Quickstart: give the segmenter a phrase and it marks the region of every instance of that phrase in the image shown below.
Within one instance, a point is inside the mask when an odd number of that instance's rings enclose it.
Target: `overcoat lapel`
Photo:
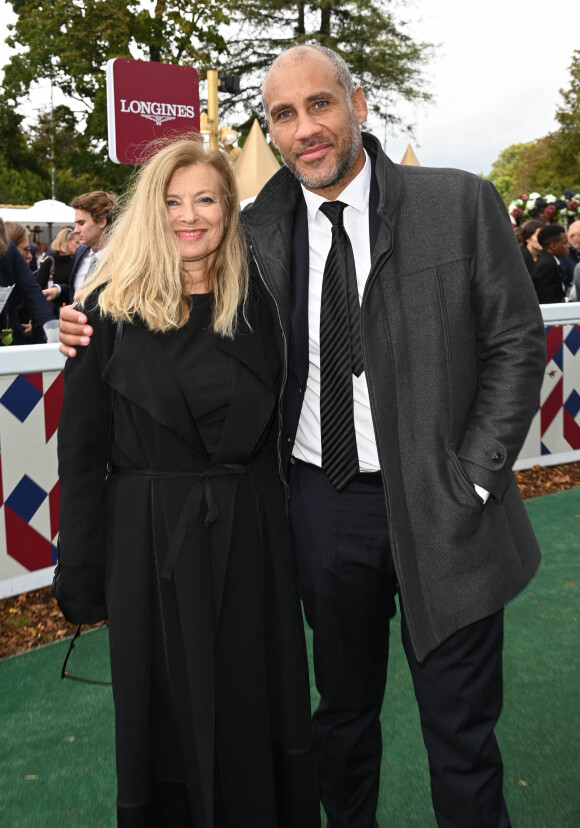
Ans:
[[[234,339],[220,338],[216,342],[220,349],[232,356],[233,373],[231,398],[220,440],[214,456],[214,464],[239,462],[251,455],[262,434],[274,408],[275,399],[274,384],[275,378],[268,365],[262,348],[258,320],[251,318],[251,332],[244,320],[240,320],[239,329]],[[264,419],[257,420],[250,412],[254,407],[248,405],[248,399],[255,399],[259,411],[264,412]]]
[[[369,234],[371,255],[375,248],[381,223],[378,213],[379,200],[380,194],[376,174],[376,158],[373,154],[369,152],[369,156],[371,163],[371,175],[369,199]]]
[[[308,319],[309,261],[309,244],[307,210],[305,201],[301,193],[297,206],[294,223],[292,249],[292,292],[291,315],[291,368],[302,382],[306,381],[309,369],[308,336],[309,338]]]

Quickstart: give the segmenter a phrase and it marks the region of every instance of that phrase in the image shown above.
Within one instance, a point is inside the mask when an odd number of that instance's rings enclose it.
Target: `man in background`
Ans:
[[[75,210],[75,224],[74,229],[78,236],[80,244],[76,251],[69,282],[65,284],[57,284],[44,290],[44,294],[49,301],[72,302],[77,289],[87,277],[95,268],[106,243],[106,232],[114,220],[118,208],[116,195],[101,191],[96,191],[77,196],[70,204]]]
[[[569,245],[565,229],[560,224],[549,224],[538,231],[538,241],[542,249],[535,264],[533,274],[533,282],[539,303],[543,304],[564,302],[565,298],[565,286],[563,273],[560,264],[561,260],[566,259],[569,254]]]

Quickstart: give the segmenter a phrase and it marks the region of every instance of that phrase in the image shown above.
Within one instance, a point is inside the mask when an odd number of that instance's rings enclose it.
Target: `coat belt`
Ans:
[[[204,523],[206,527],[211,527],[221,517],[212,488],[211,478],[234,475],[244,475],[247,467],[237,464],[220,464],[211,466],[202,472],[191,472],[163,471],[122,467],[113,467],[111,473],[116,476],[124,476],[146,478],[151,480],[184,478],[192,480],[192,485],[170,541],[167,553],[160,574],[163,579],[170,580],[186,535],[194,531],[203,501],[207,509]],[[224,540],[230,537],[233,520],[234,498],[228,498],[221,520],[223,530],[219,533]]]

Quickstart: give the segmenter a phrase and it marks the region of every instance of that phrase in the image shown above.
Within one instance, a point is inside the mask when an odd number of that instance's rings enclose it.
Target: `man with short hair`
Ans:
[[[306,619],[313,629],[315,678],[321,697],[314,719],[323,803],[330,828],[374,828],[376,821],[382,746],[380,714],[385,689],[390,621],[399,593],[403,643],[413,679],[430,766],[434,809],[440,828],[507,828],[510,824],[502,792],[502,761],[493,730],[502,707],[503,606],[526,586],[539,564],[539,550],[511,470],[533,416],[544,372],[545,334],[537,302],[502,201],[490,182],[460,171],[396,166],[385,156],[377,139],[359,131],[368,111],[363,90],[354,84],[341,57],[322,47],[300,46],[281,54],[268,72],[263,88],[267,125],[286,163],[243,213],[253,277],[264,281],[279,328],[279,350],[287,365],[279,446],[280,469],[289,486],[289,511]],[[75,345],[88,345],[91,331],[83,314],[65,308],[61,320],[62,352],[72,356]]]
[[[572,269],[575,269],[576,265],[580,262],[580,220],[578,220],[569,225],[567,234],[569,245],[569,257],[568,257],[572,264]]]
[[[568,232],[568,238],[569,244],[577,250],[580,250],[580,220],[578,220],[569,225]]]
[[[570,295],[570,299],[576,301],[580,301],[580,219],[570,225],[568,229],[568,239],[570,246],[570,250],[569,257],[574,261],[573,278],[573,286]]]
[[[576,266],[580,260],[580,250],[578,244],[580,241],[580,221],[571,224],[568,228],[567,235],[569,246],[569,252],[567,257],[560,258],[559,265],[563,275],[563,280],[566,296],[569,296],[574,279],[574,271]],[[571,230],[575,240],[574,242],[570,234]],[[574,226],[575,224],[579,225],[576,229]]]
[[[538,241],[542,249],[539,253],[533,272],[533,281],[539,304],[557,303],[565,301],[565,290],[562,271],[560,267],[560,261],[569,255],[569,245],[565,229],[560,224],[548,224],[538,232]]]
[[[89,274],[94,270],[106,243],[106,236],[105,232],[113,222],[118,209],[117,196],[103,191],[93,191],[74,198],[70,205],[75,209],[75,223],[74,230],[77,234],[80,244],[75,253],[70,279],[67,284],[57,284],[43,290],[44,295],[50,302],[60,298],[64,302],[72,302],[76,291]]]

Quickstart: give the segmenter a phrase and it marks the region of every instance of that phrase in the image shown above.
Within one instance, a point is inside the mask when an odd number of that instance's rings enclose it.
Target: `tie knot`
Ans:
[[[319,209],[330,221],[334,225],[343,225],[343,214],[346,204],[340,201],[327,201],[322,204]]]

